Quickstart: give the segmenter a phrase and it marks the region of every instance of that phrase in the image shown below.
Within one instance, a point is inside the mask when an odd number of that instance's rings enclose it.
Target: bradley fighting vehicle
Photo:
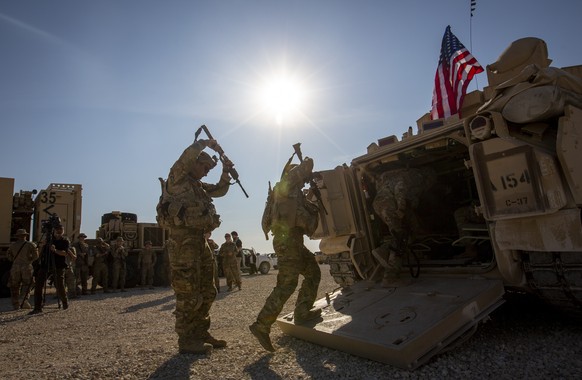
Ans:
[[[78,184],[64,184],[52,183],[44,191],[30,190],[14,193],[14,178],[0,178],[0,296],[10,296],[10,291],[7,283],[10,265],[7,259],[6,251],[11,243],[16,240],[14,235],[17,229],[24,229],[30,233],[28,239],[38,244],[43,238],[42,223],[49,220],[50,216],[58,216],[65,229],[65,234],[71,241],[75,241],[80,231],[82,204],[82,186]]]
[[[530,293],[567,312],[581,312],[582,305],[582,66],[551,68],[545,42],[536,38],[525,38],[513,42],[494,63],[486,67],[489,84],[484,90],[467,93],[460,115],[431,121],[428,114],[418,120],[418,134],[409,129],[400,141],[394,135],[369,145],[367,154],[353,159],[351,164],[320,172],[318,184],[327,214],[323,213],[314,238],[321,238],[320,251],[329,257],[331,273],[341,288],[315,304],[323,310],[322,319],[303,325],[294,325],[292,314],[278,318],[278,324],[285,333],[326,346],[403,368],[413,369],[437,354],[467,339],[485,317],[503,303],[504,293],[513,291]],[[421,231],[407,244],[400,282],[385,289],[380,282],[384,268],[372,253],[390,236],[390,232],[371,205],[377,192],[376,180],[381,174],[411,168],[426,169],[436,174],[438,186],[426,190],[416,211]]]
[[[167,268],[169,264],[164,254],[164,243],[169,236],[168,230],[162,228],[156,223],[150,223],[138,222],[137,215],[133,213],[122,212],[118,211],[113,211],[103,215],[101,219],[101,224],[96,235],[111,245],[115,242],[116,238],[121,236],[124,240],[124,246],[128,251],[128,256],[126,260],[126,280],[125,287],[130,288],[136,286],[141,280],[138,268],[138,261],[139,253],[144,247],[147,240],[152,241],[152,248],[156,253],[156,263],[154,273],[154,286],[169,285],[170,280]],[[88,243],[91,247],[95,245],[95,240],[88,238]]]

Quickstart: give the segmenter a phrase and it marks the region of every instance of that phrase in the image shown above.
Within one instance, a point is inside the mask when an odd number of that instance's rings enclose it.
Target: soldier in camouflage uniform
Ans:
[[[76,278],[75,271],[77,255],[76,254],[76,249],[72,246],[67,250],[67,254],[65,258],[65,262],[67,266],[64,272],[65,279],[65,283],[67,290],[68,298],[77,298],[76,285]]]
[[[116,238],[115,245],[111,247],[111,254],[113,259],[112,274],[112,291],[117,291],[118,286],[121,292],[125,292],[126,266],[126,261],[128,254],[127,250],[124,246],[124,239],[120,236]]]
[[[17,241],[11,244],[7,251],[7,255],[8,259],[12,264],[10,272],[10,279],[9,283],[11,291],[12,304],[15,311],[21,308],[20,296],[21,288],[26,292],[32,286],[33,276],[33,268],[32,263],[39,257],[37,248],[35,244],[26,240],[28,233],[25,229],[18,229],[16,232]],[[22,302],[22,307],[30,310],[31,306],[28,300],[28,294],[25,293],[26,297]]]
[[[205,238],[210,248],[213,253],[214,265],[214,282],[218,293],[220,293],[220,283],[218,267],[218,260],[217,256],[215,252],[219,247],[217,243],[212,239],[211,238],[211,232],[206,232],[205,234]]]
[[[390,229],[390,238],[383,244],[371,252],[385,269],[382,285],[388,287],[399,279],[402,266],[402,256],[407,246],[411,243],[419,229],[419,221],[417,217],[417,209],[422,195],[436,183],[436,174],[432,169],[426,168],[419,169],[415,168],[399,169],[382,173],[376,180],[377,194],[373,202],[373,208]]]
[[[276,286],[268,297],[255,322],[249,327],[251,332],[265,349],[271,352],[275,351],[269,336],[271,325],[275,322],[285,303],[294,292],[298,284],[299,274],[304,277],[297,299],[294,312],[294,321],[297,325],[321,316],[321,309],[311,310],[316,297],[321,277],[320,269],[313,254],[303,245],[303,234],[310,236],[315,232],[318,222],[318,207],[308,200],[302,189],[304,184],[312,178],[313,160],[307,157],[298,165],[288,165],[281,180],[273,189],[274,202],[272,210],[272,219],[271,230],[274,236],[273,241],[273,246],[278,258],[279,269]]]
[[[228,286],[227,290],[231,292],[234,283],[241,291],[241,277],[240,272],[239,261],[236,255],[238,250],[237,251],[236,243],[232,241],[231,235],[227,233],[225,236],[225,242],[220,246],[219,254],[222,258],[223,271],[226,278],[227,286]]]
[[[167,181],[162,181],[162,193],[157,208],[157,218],[160,225],[169,229],[174,245],[168,246],[173,290],[176,296],[176,309],[174,313],[176,317],[175,330],[178,335],[179,353],[205,354],[215,348],[226,347],[226,341],[213,338],[209,333],[210,323],[209,311],[217,293],[214,283],[214,264],[213,253],[204,236],[205,232],[214,230],[221,224],[211,198],[223,196],[228,192],[231,179],[228,170],[234,165],[228,160],[223,161],[223,170],[219,182],[213,185],[201,181],[216,164],[215,160],[202,149],[207,147],[217,152],[223,151],[215,140],[200,140],[196,141],[186,149],[170,170]]]
[[[76,267],[75,271],[77,284],[80,284],[81,288],[81,293],[79,293],[77,288],[77,295],[86,295],[87,293],[87,288],[89,273],[89,266],[88,262],[89,254],[89,245],[85,242],[86,234],[82,233],[78,236],[78,240],[74,245],[77,255],[77,259],[75,263]]]
[[[141,272],[141,281],[140,283],[142,287],[148,286],[151,289],[153,289],[153,283],[155,266],[157,258],[156,253],[152,248],[152,242],[147,240],[144,244],[144,249],[140,251],[138,258],[138,268]]]
[[[108,282],[109,278],[108,273],[108,260],[110,245],[103,240],[103,239],[99,237],[96,244],[94,248],[93,277],[91,289],[91,294],[95,294],[96,287],[100,281],[103,287],[104,293],[109,293]]]
[[[163,249],[162,260],[162,265],[164,277],[164,286],[171,286],[171,272],[169,256],[170,251],[174,250],[175,246],[175,242],[171,239],[167,239],[164,243]]]

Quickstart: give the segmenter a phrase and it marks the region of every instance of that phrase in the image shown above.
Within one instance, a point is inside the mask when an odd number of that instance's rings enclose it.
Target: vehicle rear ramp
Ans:
[[[425,363],[432,357],[443,351],[453,344],[460,341],[484,318],[504,302],[502,298],[504,291],[502,282],[498,280],[478,279],[456,279],[422,276],[406,284],[390,288],[382,288],[379,283],[361,281],[349,288],[328,295],[315,303],[315,307],[323,309],[321,318],[299,325],[294,324],[293,313],[281,317],[276,321],[283,332],[289,335],[324,346],[398,367],[411,370]]]

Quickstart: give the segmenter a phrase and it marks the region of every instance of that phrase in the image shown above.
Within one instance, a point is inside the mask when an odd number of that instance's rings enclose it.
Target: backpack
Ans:
[[[274,196],[270,181],[269,182],[268,194],[264,209],[262,219],[262,223],[261,221],[263,231],[265,235],[266,240],[269,240],[268,234],[271,229],[272,225],[272,218],[274,202]]]

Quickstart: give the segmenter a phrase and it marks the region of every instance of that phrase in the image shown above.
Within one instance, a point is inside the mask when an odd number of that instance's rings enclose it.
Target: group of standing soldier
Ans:
[[[16,230],[17,241],[11,244],[7,252],[8,258],[12,263],[9,282],[12,304],[15,310],[32,308],[28,300],[30,292],[34,289],[34,308],[29,314],[36,314],[42,312],[44,303],[46,281],[51,274],[58,298],[64,310],[69,307],[69,299],[88,294],[88,280],[92,272],[93,278],[90,292],[94,295],[98,284],[102,286],[105,293],[118,290],[125,292],[128,252],[124,245],[123,237],[119,237],[110,245],[101,238],[97,238],[97,242],[91,249],[85,241],[87,236],[83,233],[79,234],[78,241],[72,244],[64,234],[64,225],[57,224],[46,239],[40,242],[39,246],[27,240],[28,232],[23,229]],[[140,273],[142,287],[148,286],[153,289],[154,271],[157,257],[150,241],[146,241],[138,256],[138,269]],[[109,263],[112,259],[111,291],[109,285]]]

